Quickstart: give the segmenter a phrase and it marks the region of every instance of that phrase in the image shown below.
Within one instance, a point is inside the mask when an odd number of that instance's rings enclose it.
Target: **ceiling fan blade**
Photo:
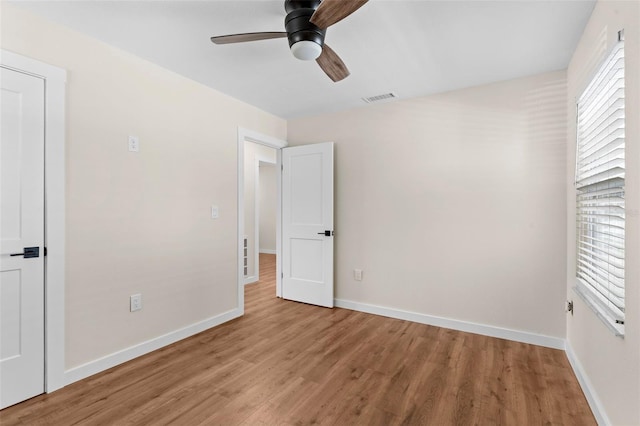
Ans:
[[[225,44],[245,42],[279,38],[283,38],[287,37],[287,32],[256,32],[254,33],[246,33],[217,36],[211,37],[211,41],[215,44]]]
[[[318,7],[312,16],[310,22],[323,29],[328,27],[347,17],[365,4],[369,0],[323,0]]]
[[[324,44],[322,52],[320,56],[315,60],[318,64],[329,77],[332,81],[337,82],[342,80],[351,74],[344,63],[336,53],[326,44]]]

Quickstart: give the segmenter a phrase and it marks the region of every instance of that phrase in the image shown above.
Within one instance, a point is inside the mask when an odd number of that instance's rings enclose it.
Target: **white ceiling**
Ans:
[[[230,45],[213,45],[208,37],[233,33],[268,31],[284,31],[284,1],[108,1],[86,0],[81,1],[19,1],[18,5],[146,59],[283,118],[290,118],[362,106],[361,98],[394,91],[400,98],[416,97],[566,68],[595,4],[595,0],[410,1],[402,0],[372,0],[352,15],[328,29],[326,41],[341,57],[351,71],[351,76],[339,83],[333,83],[314,62],[299,61],[290,54],[286,38]]]

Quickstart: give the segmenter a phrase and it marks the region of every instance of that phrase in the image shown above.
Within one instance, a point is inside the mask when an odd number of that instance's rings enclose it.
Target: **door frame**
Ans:
[[[36,77],[45,80],[45,186],[44,193],[45,203],[44,216],[45,228],[44,242],[47,252],[44,262],[45,309],[45,352],[44,356],[45,370],[44,384],[46,393],[54,391],[66,385],[65,370],[65,218],[65,108],[66,70],[2,49],[0,49],[0,67]]]
[[[282,294],[281,287],[281,227],[281,186],[282,154],[281,149],[289,145],[286,141],[251,130],[239,126],[237,134],[237,145],[238,161],[237,168],[238,172],[237,179],[237,231],[237,277],[238,307],[242,316],[244,313],[244,286],[243,259],[244,217],[244,145],[245,141],[251,142],[270,147],[276,149],[277,210],[276,217],[276,296],[280,298]],[[258,265],[259,259],[255,258],[255,264]],[[258,271],[257,266],[254,270]]]

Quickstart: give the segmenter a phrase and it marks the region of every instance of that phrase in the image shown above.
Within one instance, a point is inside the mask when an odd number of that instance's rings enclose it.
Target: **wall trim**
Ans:
[[[65,382],[65,223],[65,132],[66,70],[4,49],[0,49],[0,63],[2,67],[43,79],[45,83],[45,226],[44,244],[47,249],[45,261],[45,371],[44,383],[46,392],[51,392],[63,387]]]
[[[273,249],[266,249],[260,248],[259,251],[259,253],[266,254],[277,254],[277,251]]]
[[[607,415],[603,404],[598,396],[594,386],[593,386],[580,362],[577,357],[569,341],[566,341],[566,347],[565,351],[570,364],[575,374],[590,407],[598,425],[603,426],[612,424],[608,416]]]
[[[65,373],[66,385],[86,378],[121,364],[179,341],[242,316],[242,311],[237,308],[226,312],[182,328],[146,341],[113,353],[68,370]]]
[[[565,340],[561,338],[532,333],[476,323],[445,318],[397,309],[362,303],[341,299],[334,299],[335,307],[337,307],[404,320],[477,334],[547,347],[555,349],[565,350]]]

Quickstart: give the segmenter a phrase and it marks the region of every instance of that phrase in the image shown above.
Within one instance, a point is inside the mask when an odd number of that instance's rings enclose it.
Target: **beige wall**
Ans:
[[[336,297],[341,299],[562,338],[565,334],[563,303],[565,298],[566,172],[566,73],[557,72],[449,93],[288,121],[289,142],[293,144],[328,141],[336,142],[335,259]],[[353,281],[353,268],[364,269],[363,282]]]
[[[573,187],[575,164],[575,122],[570,119],[568,134],[567,177],[567,218],[569,222],[567,244],[567,297],[575,301],[575,316],[567,316],[567,340],[609,419],[615,425],[640,425],[640,302],[640,224],[639,220],[640,204],[640,3],[636,1],[600,1],[596,6],[568,69],[568,81],[569,117],[575,117],[575,102],[588,83],[590,76],[616,41],[618,29],[625,29],[626,123],[626,263],[626,306],[625,339],[615,337],[572,290],[575,284],[575,192]]]
[[[251,142],[245,141],[244,149],[244,232],[248,240],[248,282],[253,282],[259,280],[256,276],[256,258],[255,254],[256,250],[256,218],[256,207],[258,207],[257,212],[259,215],[259,201],[256,196],[259,192],[259,182],[258,161],[267,161],[275,164],[277,158],[275,149],[270,147]]]
[[[66,367],[70,368],[225,312],[237,307],[237,230],[237,126],[247,128],[282,139],[286,137],[285,121],[126,53],[34,16],[2,1],[1,48],[6,49],[68,70],[67,101],[66,179],[67,198]],[[143,294],[143,311],[129,313],[129,295],[139,292]],[[130,153],[127,148],[128,134],[140,137],[140,153]],[[220,206],[220,219],[211,219],[211,204]]]
[[[260,217],[259,222],[260,227],[259,232],[259,247],[260,251],[273,252],[276,250],[276,231],[277,209],[277,185],[276,166],[268,163],[261,163],[260,167],[259,186],[259,200],[260,204],[259,213]]]

